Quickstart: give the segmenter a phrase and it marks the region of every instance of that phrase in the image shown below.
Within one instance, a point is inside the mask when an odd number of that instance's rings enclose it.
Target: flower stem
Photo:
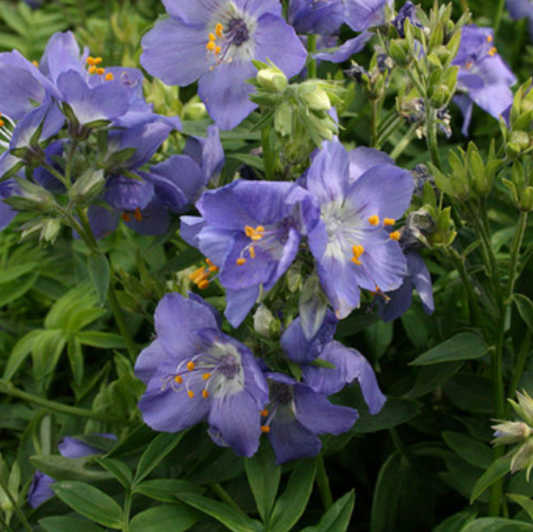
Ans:
[[[308,44],[307,48],[311,59],[308,65],[308,78],[312,79],[317,77],[317,62],[313,55],[316,51],[316,44],[317,38],[315,34],[308,34]]]
[[[109,286],[108,295],[108,300],[117,325],[126,345],[127,350],[130,357],[133,362],[137,359],[138,351],[137,347],[131,335],[128,327],[114,288],[113,281],[114,275],[113,275]]]
[[[505,4],[505,0],[499,0],[498,3],[496,11],[493,25],[494,31],[494,35],[497,36],[502,17]]]
[[[40,406],[46,409],[67,415],[86,418],[105,422],[127,424],[129,421],[119,418],[110,417],[104,414],[81,408],[65,405],[64,404],[48,400],[38,396],[20,390],[10,383],[0,379],[0,393],[26,401]]]
[[[509,298],[513,295],[515,282],[517,277],[518,260],[519,254],[523,241],[527,226],[528,212],[521,212],[516,230],[515,231],[511,247],[511,255],[509,267],[508,283],[505,295],[505,305],[509,304]]]
[[[370,124],[371,128],[371,132],[370,147],[376,147],[378,139],[378,114],[379,116],[378,109],[378,101],[374,99],[370,101],[371,107],[371,122]]]
[[[317,485],[319,489],[324,509],[326,512],[333,504],[333,499],[329,479],[325,467],[323,456],[324,455],[320,454],[317,459],[317,474],[316,479]]]
[[[123,529],[122,527],[123,532],[130,532],[130,517],[132,502],[133,495],[129,489],[126,493],[125,500],[123,515],[124,519]]]
[[[430,107],[429,102],[426,101],[425,108],[426,106],[426,131],[427,143],[431,161],[437,169],[441,170],[441,164],[439,155],[438,150],[437,129],[436,118],[436,110]]]
[[[397,160],[401,156],[404,151],[409,145],[414,138],[416,134],[417,125],[413,124],[404,136],[396,146],[390,155],[392,159]]]
[[[516,358],[508,393],[507,397],[512,399],[515,395],[521,380],[530,351],[531,346],[532,334],[530,329],[528,329]],[[508,418],[507,414],[504,418]]]
[[[263,156],[265,171],[265,176],[267,180],[273,180],[275,173],[275,155],[272,149],[270,134],[271,132],[271,127],[267,127],[263,129],[261,134],[262,138],[262,144]]]
[[[13,508],[15,514],[24,528],[28,532],[32,532],[32,529],[28,521],[22,512],[18,504],[13,495],[10,491],[3,478],[0,474],[0,486],[8,498]]]

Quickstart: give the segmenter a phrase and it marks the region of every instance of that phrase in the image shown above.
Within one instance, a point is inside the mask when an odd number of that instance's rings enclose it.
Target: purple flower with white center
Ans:
[[[267,433],[275,453],[277,463],[282,464],[294,459],[316,456],[320,452],[322,445],[319,435],[324,434],[338,435],[349,431],[359,416],[355,409],[331,404],[324,395],[317,393],[308,385],[285,375],[277,373],[267,373],[270,394],[267,408],[262,412],[264,419],[262,431]]]
[[[420,297],[424,311],[428,314],[434,313],[434,303],[431,277],[429,271],[422,258],[416,251],[406,251],[407,267],[407,274],[402,285],[396,290],[382,294],[377,294],[378,308],[378,314],[384,322],[389,322],[395,320],[407,311],[411,305],[413,288],[417,291]]]
[[[199,79],[198,92],[210,115],[221,129],[233,129],[258,106],[249,101],[249,96],[255,89],[245,81],[257,73],[251,60],[271,61],[289,77],[299,74],[305,64],[307,54],[293,29],[281,17],[282,6],[278,0],[162,0],[170,17],[161,21],[143,38],[141,63],[147,71],[169,85],[186,86]]]
[[[348,153],[339,141],[332,141],[323,143],[323,148],[315,155],[306,177],[306,187],[320,204],[320,221],[309,234],[309,246],[317,262],[319,279],[338,319],[343,319],[360,304],[360,289],[389,291],[398,288],[402,283],[407,271],[406,259],[398,242],[400,235],[398,231],[388,232],[389,228],[402,216],[409,206],[414,188],[414,182],[409,172],[395,166],[388,156],[376,150],[365,148],[358,148]]]
[[[457,89],[463,93],[458,95],[453,99],[464,115],[463,134],[467,135],[471,120],[474,103],[492,116],[498,119],[507,108],[512,104],[513,94],[510,87],[516,82],[516,78],[508,66],[498,53],[494,45],[493,29],[487,28],[481,28],[475,25],[470,25],[463,28],[459,51],[452,64],[460,67]]]
[[[268,399],[268,391],[265,379],[252,354],[246,346],[221,332],[221,321],[217,311],[199,297],[193,295],[188,299],[174,292],[165,296],[158,305],[155,312],[155,325],[157,337],[140,355],[135,366],[135,373],[148,387],[138,404],[144,420],[153,430],[165,432],[179,432],[206,419],[213,434],[220,434],[220,441],[225,441],[239,455],[252,456],[257,450],[261,433],[261,413]]]
[[[333,313],[328,311],[321,327],[313,338],[308,339],[305,335],[299,318],[293,321],[284,333],[281,339],[281,347],[291,360],[301,365],[303,381],[316,392],[328,396],[338,392],[357,379],[370,412],[373,416],[381,410],[386,400],[378,385],[376,376],[370,364],[359,351],[347,347],[333,339],[337,325],[337,321]],[[336,367],[330,368],[317,366],[312,364],[316,359],[326,361]]]
[[[265,291],[269,291],[291,265],[298,251],[301,235],[307,233],[317,223],[318,207],[309,193],[297,184],[281,182],[255,182],[239,180],[219,189],[205,192],[196,205],[202,217],[182,216],[181,235],[185,241],[197,248],[220,269],[219,280],[226,289],[227,308],[225,314],[229,322],[236,327],[242,322],[256,301],[262,286]],[[204,276],[195,280],[205,282]]]
[[[29,504],[32,508],[36,508],[55,495],[50,486],[55,482],[55,479],[37,470],[34,475],[27,494],[27,499]],[[72,437],[64,437],[57,446],[61,456],[68,458],[75,459],[97,454],[103,453],[103,451]],[[112,434],[98,434],[96,435],[109,439],[116,440],[116,436]]]

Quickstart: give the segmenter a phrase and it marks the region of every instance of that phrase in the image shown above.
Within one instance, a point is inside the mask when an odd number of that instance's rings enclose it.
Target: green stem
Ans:
[[[317,78],[317,61],[313,57],[313,55],[316,51],[316,46],[317,36],[314,34],[308,34],[308,44],[307,48],[311,59],[308,65],[308,77],[311,79]]]
[[[516,230],[515,231],[511,248],[511,255],[509,267],[508,283],[505,295],[505,304],[509,304],[508,300],[513,294],[517,276],[518,260],[527,226],[528,212],[521,212]]]
[[[40,406],[46,409],[60,413],[100,421],[113,423],[128,424],[127,420],[112,417],[85,409],[66,405],[57,402],[51,401],[35,395],[20,390],[8,382],[0,379],[0,393],[26,401]]]
[[[2,530],[2,532],[13,532],[13,530],[4,520],[0,515],[0,530]]]
[[[394,132],[398,130],[402,126],[404,122],[401,117],[397,116],[386,128],[383,128],[377,139],[375,147],[380,149],[383,145]]]
[[[114,274],[109,287],[108,296],[108,300],[115,319],[115,321],[123,338],[130,357],[133,362],[137,359],[138,349],[131,335],[128,327],[114,288],[113,282]]]
[[[497,10],[496,11],[493,25],[494,31],[494,35],[495,37],[498,33],[499,28],[501,21],[504,9],[505,4],[505,0],[498,0]]]
[[[270,136],[271,128],[267,127],[263,129],[261,135],[262,139],[262,143],[263,157],[265,169],[265,175],[267,180],[273,180],[275,173],[275,155],[272,149]]]
[[[376,147],[378,139],[378,127],[379,123],[378,116],[378,101],[374,99],[370,101],[371,105],[371,132],[370,147]]]
[[[324,455],[320,454],[317,459],[317,474],[316,479],[317,485],[319,489],[324,509],[326,512],[333,504],[333,499],[329,479],[326,470],[324,462],[323,456]]]
[[[69,153],[67,160],[67,163],[65,173],[65,179],[67,188],[70,188],[72,184],[72,165],[74,157],[78,144],[77,140],[73,140]]]
[[[390,155],[392,159],[397,160],[412,141],[416,135],[417,125],[413,124],[404,136],[396,146]]]
[[[126,493],[124,508],[123,513],[124,523],[122,528],[123,532],[130,532],[130,518],[131,510],[133,495],[129,489]]]
[[[467,12],[469,10],[468,1],[469,0],[460,0],[461,7],[464,12]]]
[[[21,510],[17,502],[11,493],[9,489],[1,475],[0,476],[0,486],[4,492],[7,496],[10,502],[13,507],[13,510],[15,514],[24,528],[28,532],[32,532],[32,528],[24,515]]]
[[[425,105],[426,109],[426,135],[428,148],[432,164],[440,170],[441,170],[441,164],[439,155],[438,150],[437,129],[436,118],[436,110],[430,107],[429,103],[426,99]]]
[[[531,347],[532,334],[530,329],[528,329],[516,358],[511,380],[507,396],[509,398],[514,398],[522,377]],[[507,405],[507,410],[506,414],[509,412],[509,405]],[[505,419],[509,416],[505,414]]]
[[[239,506],[234,500],[219,483],[214,483],[209,485],[210,489],[215,493],[220,500],[228,505],[237,511],[242,514],[243,512]]]
[[[59,172],[49,164],[45,162],[44,161],[43,166],[47,170],[63,184],[67,189],[70,188],[67,184],[66,178]]]

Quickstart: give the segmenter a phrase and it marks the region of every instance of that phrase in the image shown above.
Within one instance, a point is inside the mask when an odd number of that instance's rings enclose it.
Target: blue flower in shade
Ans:
[[[417,11],[417,6],[412,3],[413,2],[407,1],[402,7],[395,18],[392,22],[392,24],[396,29],[400,37],[404,38],[405,36],[404,30],[405,22],[408,19],[412,25],[419,28],[423,27],[418,19],[416,11]]]
[[[356,53],[360,52],[365,46],[372,36],[370,28],[384,24],[386,20],[386,8],[392,4],[392,0],[344,0],[344,20],[349,27],[356,32],[361,32],[358,36],[345,42],[342,46],[332,53],[328,52],[322,52],[315,54],[316,58],[336,63],[344,62]]]
[[[225,314],[229,322],[236,327],[242,322],[256,301],[262,286],[265,291],[270,290],[292,263],[298,251],[301,235],[307,233],[317,222],[318,208],[310,194],[298,185],[279,182],[256,182],[240,180],[216,190],[205,192],[196,205],[202,217],[182,216],[181,235],[187,242],[200,250],[220,271],[219,280],[226,289],[227,308]],[[206,286],[209,268],[194,273],[193,280],[201,288]]]
[[[138,403],[144,420],[153,430],[167,432],[179,432],[206,419],[211,429],[210,433],[219,435],[219,440],[228,443],[238,455],[252,456],[257,450],[261,433],[261,413],[268,399],[268,391],[265,379],[252,354],[247,347],[221,332],[220,316],[214,309],[199,297],[193,295],[188,299],[174,292],[165,296],[158,305],[155,312],[155,325],[157,337],[140,355],[136,363],[135,370],[137,377],[147,384],[147,390]]]
[[[381,391],[377,382],[376,376],[370,364],[359,351],[347,347],[333,339],[338,322],[332,312],[328,311],[322,325],[315,335],[309,339],[305,335],[299,318],[293,321],[283,334],[281,341],[282,348],[291,360],[301,365],[303,381],[316,392],[326,396],[332,395],[357,380],[359,384],[365,400],[372,415],[377,414],[386,402],[386,398]],[[321,367],[311,364],[317,359],[329,362],[334,368]]]
[[[396,319],[406,312],[411,305],[413,288],[417,291],[420,297],[424,311],[428,314],[434,313],[434,305],[431,276],[421,256],[415,251],[409,251],[406,253],[407,265],[407,275],[404,279],[403,284],[396,290],[382,294],[377,294],[378,308],[378,313],[383,321],[388,322]]]
[[[36,508],[55,495],[50,487],[56,480],[40,471],[36,471],[32,479],[27,495],[27,499],[29,504],[32,508]],[[64,457],[74,459],[102,453],[103,451],[72,437],[64,437],[58,445],[59,453]],[[116,440],[116,436],[112,434],[96,434],[104,438]]]
[[[252,60],[271,61],[289,77],[298,74],[304,66],[307,55],[305,50],[294,31],[281,17],[282,6],[278,0],[163,0],[170,18],[161,21],[143,38],[141,62],[146,70],[167,84],[184,86],[199,80],[198,93],[204,102],[210,115],[221,129],[230,129],[236,126],[258,106],[248,100],[254,88],[245,81],[257,74]]]
[[[306,177],[306,187],[319,202],[321,211],[319,224],[309,233],[309,246],[316,260],[319,278],[338,319],[345,318],[360,302],[360,289],[389,291],[398,288],[402,283],[407,271],[406,259],[398,242],[400,235],[398,231],[388,232],[389,228],[402,216],[409,206],[414,187],[413,179],[409,172],[395,166],[388,156],[376,150],[365,148],[358,148],[348,153],[339,141],[332,141],[323,143],[323,148],[315,155]]]
[[[297,33],[307,33],[323,35],[328,35],[337,32],[345,21],[346,15],[346,9],[344,0],[291,0],[289,4],[289,12],[288,21],[295,29]]]
[[[474,25],[470,25],[463,28],[459,51],[452,64],[460,66],[457,88],[463,93],[456,96],[454,100],[464,114],[463,134],[467,135],[471,120],[474,103],[492,116],[498,119],[507,108],[512,104],[513,94],[510,88],[516,81],[515,76],[494,47],[493,30],[489,28],[481,28]]]
[[[517,20],[525,18],[528,20],[528,24],[530,36],[533,40],[533,2],[530,0],[507,0],[506,4],[510,15],[513,20]]]
[[[307,384],[303,382],[298,382],[292,378],[279,373],[266,373],[269,384],[269,402],[267,407],[262,413],[264,420],[261,431],[267,433],[275,453],[277,463],[282,464],[294,459],[316,456],[320,452],[322,445],[319,435],[324,434],[331,434],[338,435],[348,431],[357,420],[358,414],[355,409],[331,404],[325,396],[316,392]]]

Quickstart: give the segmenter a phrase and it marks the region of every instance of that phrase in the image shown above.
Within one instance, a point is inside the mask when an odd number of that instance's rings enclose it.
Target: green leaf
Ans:
[[[23,277],[21,280],[14,283],[10,283],[4,286],[0,292],[0,307],[4,306],[11,302],[20,298],[28,292],[34,285],[38,278],[38,273],[34,273],[34,274]]]
[[[263,528],[260,522],[250,518],[243,513],[238,511],[227,505],[217,501],[191,493],[180,493],[176,496],[187,504],[212,517],[234,532],[262,532]]]
[[[425,395],[433,391],[457,373],[462,366],[464,362],[454,362],[450,363],[445,363],[425,366],[420,369],[413,387],[405,396],[412,399],[416,399]]]
[[[152,441],[141,457],[136,472],[133,483],[138,484],[155,469],[160,462],[178,445],[186,433],[188,431],[183,431],[176,434],[161,433]]]
[[[72,481],[64,481],[52,484],[52,489],[62,501],[78,513],[104,526],[116,529],[122,529],[123,525],[123,516],[121,507],[110,497],[106,494],[93,486],[82,482]]]
[[[473,521],[461,530],[461,532],[533,532],[533,525],[523,522],[507,519],[486,517],[488,518],[483,518]]]
[[[98,296],[99,300],[100,306],[104,305],[107,299],[107,294],[109,289],[110,279],[110,267],[106,256],[102,253],[92,253],[88,256],[87,265],[90,278]]]
[[[257,508],[264,523],[268,523],[273,506],[277,495],[281,474],[281,467],[277,466],[275,462],[275,457],[270,445],[263,442],[258,452],[251,458],[245,459],[245,464],[246,472],[249,484],[255,499]]]
[[[124,341],[120,335],[112,333],[93,331],[83,331],[76,333],[75,337],[79,340],[81,344],[104,349],[119,349],[125,347]]]
[[[488,446],[464,434],[450,431],[444,431],[442,434],[444,440],[447,444],[457,455],[470,464],[485,470],[485,469],[489,468],[492,461],[492,451]]]
[[[184,532],[194,525],[199,520],[200,515],[195,511],[182,504],[175,504],[173,505],[163,505],[151,508],[140,513],[134,516],[130,523],[129,532]]]
[[[521,506],[523,510],[527,513],[529,517],[533,520],[533,502],[530,497],[525,496],[516,494],[507,494],[507,497]]]
[[[352,490],[337,501],[333,505],[323,516],[318,525],[311,527],[307,527],[301,531],[303,532],[346,532],[348,529],[355,502],[355,492]]]
[[[471,373],[462,372],[455,375],[443,385],[443,389],[450,401],[457,407],[468,412],[473,412],[493,415],[494,411],[494,403],[492,395],[493,386],[491,380]]]
[[[103,529],[96,525],[87,521],[78,518],[65,516],[47,517],[39,521],[39,525],[47,532],[103,532]]]
[[[533,302],[527,297],[521,294],[514,294],[513,301],[516,305],[519,313],[524,322],[532,332],[533,330]]]
[[[236,160],[246,165],[261,171],[264,172],[264,160],[260,157],[248,154],[238,153],[232,153],[228,158]]]
[[[486,470],[478,480],[475,485],[471,496],[471,502],[475,501],[486,489],[509,473],[511,460],[506,457],[502,457],[493,462],[490,467]]]
[[[369,433],[392,428],[409,421],[415,417],[420,413],[420,408],[418,402],[407,399],[390,397],[379,414],[371,416],[366,409],[359,409],[360,416],[351,431],[355,433]]]
[[[93,470],[87,469],[86,465],[90,462],[94,460],[94,456],[90,456],[73,459],[57,455],[44,455],[42,456],[31,456],[30,460],[33,465],[37,469],[57,480],[82,480],[90,482],[107,479],[111,478],[109,474],[98,470]]]
[[[293,470],[285,490],[276,502],[271,517],[269,530],[272,532],[289,532],[298,521],[303,514],[307,505],[313,486],[317,468],[316,460],[307,459],[299,461]]]
[[[373,495],[370,532],[388,532],[395,529],[395,523],[400,494],[402,483],[402,468],[404,457],[398,452],[394,452],[386,461],[381,468]]]
[[[131,469],[123,462],[119,460],[110,458],[95,458],[95,460],[99,465],[110,473],[121,483],[124,488],[128,489],[130,488],[133,476]]]
[[[477,513],[474,509],[467,509],[448,518],[436,527],[432,532],[460,532],[464,529],[465,525],[471,522],[476,517]]]
[[[32,350],[33,344],[36,338],[38,338],[42,331],[36,330],[28,333],[17,341],[11,352],[4,371],[3,379],[7,381],[11,380],[12,378],[24,363],[26,359],[30,354]]]
[[[175,503],[177,494],[182,493],[193,493],[199,495],[203,495],[207,489],[185,480],[171,479],[155,479],[145,481],[138,485],[133,489],[133,493],[137,493],[158,501],[163,502]]]
[[[464,360],[471,360],[479,358],[485,355],[488,350],[486,343],[480,334],[469,332],[464,332],[456,335],[451,338],[427,351],[409,364],[412,365],[425,365]]]

